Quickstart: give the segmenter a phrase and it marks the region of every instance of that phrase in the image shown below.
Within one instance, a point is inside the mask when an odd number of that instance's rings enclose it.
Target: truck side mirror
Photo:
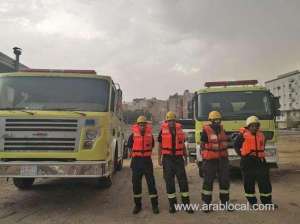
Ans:
[[[195,92],[193,97],[192,100],[192,104],[193,114],[194,120],[197,116],[198,106],[198,96],[197,92]]]
[[[117,103],[116,108],[117,108],[116,111],[118,112],[118,116],[120,119],[121,120],[122,120],[122,116],[121,118],[122,112],[122,99],[123,93],[121,89],[117,89],[117,100],[116,105]]]
[[[275,109],[279,109],[281,105],[280,106],[280,102],[279,97],[274,97],[273,100]]]
[[[281,111],[279,110],[275,110],[275,116],[281,116]]]
[[[279,97],[273,97],[273,101],[272,99],[273,103],[273,108],[274,114],[275,116],[279,116],[281,115],[281,111],[279,109],[281,105],[280,106],[280,102]]]

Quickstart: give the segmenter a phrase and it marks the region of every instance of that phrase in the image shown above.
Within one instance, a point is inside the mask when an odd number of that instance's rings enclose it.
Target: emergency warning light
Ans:
[[[205,83],[205,87],[220,86],[229,86],[246,85],[254,85],[258,84],[258,81],[256,80],[239,80],[237,81],[223,81],[211,82],[207,82]]]
[[[64,69],[23,69],[18,71],[23,72],[29,72],[33,73],[35,72],[44,73],[67,73],[84,74],[96,74],[96,71],[94,70],[80,70]]]

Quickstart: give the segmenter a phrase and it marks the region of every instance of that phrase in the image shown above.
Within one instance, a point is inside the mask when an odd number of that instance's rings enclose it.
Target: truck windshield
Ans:
[[[186,119],[183,119],[176,121],[181,124],[183,129],[195,129],[195,122],[194,120]]]
[[[249,91],[245,92],[224,92],[206,93],[202,93],[198,95],[197,120],[207,120],[208,114],[211,111],[216,110],[222,113],[223,120],[240,119],[245,119],[249,116],[254,115],[258,116],[261,119],[272,119],[272,114],[269,94],[265,91]]]
[[[35,77],[32,76],[28,77],[0,77],[0,109],[5,109],[10,110],[16,109],[49,110],[72,110],[87,111],[104,112],[108,110],[109,88],[109,82],[103,79],[83,78],[69,77],[71,78],[61,77]]]

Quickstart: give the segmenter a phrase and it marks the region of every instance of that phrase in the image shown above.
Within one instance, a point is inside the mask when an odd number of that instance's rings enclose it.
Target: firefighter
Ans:
[[[234,143],[234,147],[236,151],[241,157],[241,168],[243,176],[243,180],[245,195],[248,201],[251,205],[257,204],[257,199],[255,193],[255,182],[257,182],[260,194],[260,199],[262,204],[272,204],[272,187],[270,181],[269,172],[269,168],[266,162],[265,157],[265,137],[263,133],[260,129],[260,123],[258,117],[254,116],[249,116],[246,121],[246,127],[241,128],[239,135],[235,139]],[[277,205],[274,206],[277,208]]]
[[[184,141],[185,143],[185,135],[180,124],[176,122],[176,115],[172,112],[167,112],[166,119],[161,126],[161,129],[158,138],[159,145],[158,162],[160,166],[163,166],[163,175],[165,180],[169,203],[169,213],[176,213],[175,205],[177,202],[176,196],[175,177],[176,176],[178,181],[179,187],[181,194],[181,199],[183,204],[189,206],[190,202],[189,195],[188,182],[185,167],[187,164],[187,156]],[[194,212],[190,209],[185,209],[189,214]]]
[[[208,120],[211,122],[205,125],[204,126],[201,135],[201,147],[202,165],[203,177],[202,196],[202,200],[207,208],[204,212],[210,212],[209,206],[212,200],[213,184],[215,177],[218,177],[219,187],[219,195],[221,203],[224,204],[228,203],[229,199],[229,188],[230,184],[229,169],[229,164],[227,148],[228,148],[228,138],[221,124],[221,114],[217,111],[212,111],[209,113]]]
[[[132,158],[130,166],[132,170],[132,178],[133,190],[135,206],[133,210],[133,214],[139,213],[142,209],[142,177],[145,176],[148,187],[149,194],[151,199],[152,209],[154,214],[159,214],[158,201],[158,197],[156,188],[155,183],[155,179],[153,173],[153,165],[151,157],[154,144],[154,139],[152,133],[152,128],[150,124],[146,120],[145,116],[138,116],[137,123],[132,126],[132,133],[128,140],[128,146],[131,150],[131,158]]]

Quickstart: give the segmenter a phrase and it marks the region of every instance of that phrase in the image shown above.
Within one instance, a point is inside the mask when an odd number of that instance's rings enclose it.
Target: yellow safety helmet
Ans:
[[[147,123],[147,121],[146,117],[142,115],[143,116],[139,116],[137,119],[137,123]]]
[[[223,118],[222,117],[220,112],[216,111],[212,111],[209,113],[208,120],[215,120]]]
[[[259,123],[259,118],[256,116],[251,116],[246,119],[246,124],[247,128],[250,124],[255,124],[255,123],[259,124],[260,122]]]
[[[167,121],[172,120],[176,120],[176,116],[174,112],[170,111],[166,114],[166,119]]]

